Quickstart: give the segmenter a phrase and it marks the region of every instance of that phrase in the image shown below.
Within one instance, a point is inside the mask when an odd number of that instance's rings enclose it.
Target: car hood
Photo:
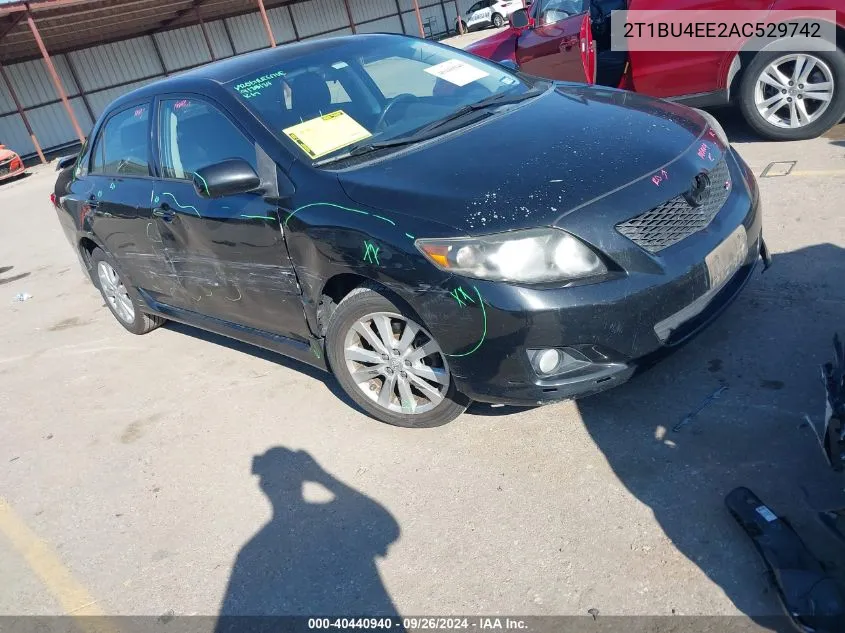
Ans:
[[[689,150],[707,130],[706,119],[690,108],[614,89],[564,84],[511,110],[436,139],[338,172],[339,182],[352,200],[370,207],[442,223],[468,235],[554,224],[571,211],[637,181],[646,181]]]

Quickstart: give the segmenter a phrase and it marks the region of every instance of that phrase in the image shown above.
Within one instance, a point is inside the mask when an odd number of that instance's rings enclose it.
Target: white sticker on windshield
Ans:
[[[458,86],[463,86],[487,76],[488,73],[476,67],[456,59],[452,59],[425,69],[425,72]]]
[[[348,62],[347,64],[345,61],[339,61],[332,64],[332,67],[338,70],[349,67],[348,66]]]

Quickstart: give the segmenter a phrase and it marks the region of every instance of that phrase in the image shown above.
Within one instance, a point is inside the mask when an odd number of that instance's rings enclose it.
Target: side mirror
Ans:
[[[524,8],[518,10],[514,12],[509,16],[509,20],[511,27],[516,28],[524,28],[529,26],[529,20],[528,11]]]
[[[250,164],[241,159],[230,159],[197,170],[193,177],[193,183],[198,194],[205,198],[218,198],[226,196],[258,191],[262,182]]]
[[[71,155],[60,157],[57,161],[56,167],[56,171],[61,171],[69,167],[73,166],[76,162],[78,158],[78,154]]]

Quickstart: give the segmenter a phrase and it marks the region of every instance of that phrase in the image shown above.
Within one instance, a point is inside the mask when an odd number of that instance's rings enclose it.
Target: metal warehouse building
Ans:
[[[25,157],[40,156],[81,142],[108,103],[125,92],[164,76],[223,58],[292,41],[357,33],[392,32],[433,38],[453,30],[457,11],[464,12],[474,0],[33,0],[29,2],[0,0],[0,142]]]

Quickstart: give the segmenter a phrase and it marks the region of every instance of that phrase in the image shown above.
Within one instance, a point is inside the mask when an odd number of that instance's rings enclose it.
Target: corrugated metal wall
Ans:
[[[199,25],[195,25],[52,56],[53,60],[83,131],[87,132],[111,101],[129,91],[166,75],[210,62],[212,58]],[[4,67],[44,151],[74,143],[77,139],[69,119],[58,97],[42,60],[37,59]],[[352,34],[343,0],[308,0],[291,6],[269,9],[267,13],[276,43],[308,39]],[[349,0],[350,11],[358,33],[388,32],[407,33],[416,36],[419,32],[412,0]],[[259,13],[255,12],[205,23],[215,59],[268,47],[267,35]],[[4,82],[0,79],[0,141],[25,156],[34,155],[35,149]],[[422,18],[434,37],[454,29],[456,0],[419,0]],[[461,10],[465,11],[474,0],[458,0]],[[402,13],[397,15],[397,3]]]

